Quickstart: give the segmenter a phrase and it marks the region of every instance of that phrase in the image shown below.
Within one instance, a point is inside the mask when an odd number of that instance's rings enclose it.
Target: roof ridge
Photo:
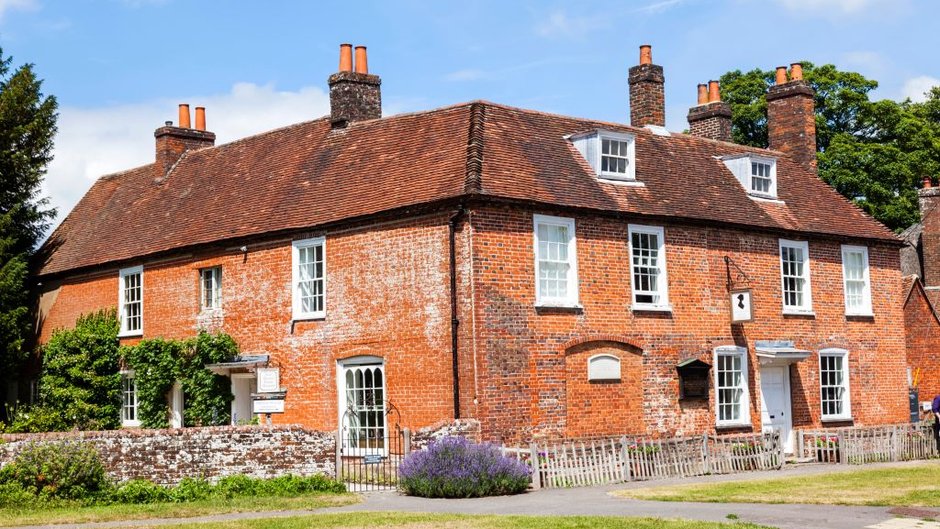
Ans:
[[[478,193],[482,191],[482,177],[484,154],[484,131],[486,116],[486,104],[481,102],[475,102],[470,104],[470,113],[467,148],[466,172],[464,186],[464,193]]]

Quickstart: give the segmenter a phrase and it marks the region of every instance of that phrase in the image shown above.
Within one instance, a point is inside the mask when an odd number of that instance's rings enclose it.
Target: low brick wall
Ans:
[[[21,448],[32,442],[73,440],[94,444],[111,476],[120,481],[137,478],[145,478],[161,484],[175,484],[185,477],[201,477],[214,481],[221,477],[238,474],[262,478],[288,474],[303,475],[324,474],[335,476],[335,433],[311,430],[296,426],[279,425],[275,426],[236,426],[151,430],[127,429],[110,431],[64,432],[33,434],[0,434],[0,466],[10,461]]]

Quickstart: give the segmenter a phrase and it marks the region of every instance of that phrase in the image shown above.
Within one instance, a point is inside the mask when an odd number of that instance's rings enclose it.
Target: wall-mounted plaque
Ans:
[[[753,320],[752,307],[752,294],[750,289],[742,289],[738,290],[734,290],[730,293],[731,321],[734,323],[749,322]]]

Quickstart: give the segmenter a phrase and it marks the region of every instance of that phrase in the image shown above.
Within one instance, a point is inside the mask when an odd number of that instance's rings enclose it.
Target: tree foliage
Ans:
[[[916,191],[924,175],[937,175],[940,171],[940,89],[934,87],[925,103],[885,100],[873,102],[868,96],[878,83],[854,72],[841,71],[832,65],[817,66],[803,61],[804,78],[815,90],[818,171],[821,178],[890,228],[899,230],[919,220]],[[722,98],[732,106],[732,133],[735,142],[760,147],[768,147],[766,92],[773,82],[774,72],[756,69],[748,72],[732,71],[721,76]]]
[[[229,335],[200,332],[196,337],[186,340],[167,340],[159,338],[143,340],[134,346],[127,346],[122,349],[122,355],[129,368],[134,369],[138,398],[138,418],[143,428],[165,428],[169,426],[169,412],[167,396],[176,381],[180,382],[185,397],[184,414],[184,426],[203,426],[225,424],[229,421],[229,404],[232,399],[230,378],[212,373],[204,367],[208,364],[221,362],[238,354],[237,344]]]
[[[30,63],[11,71],[12,58],[5,57],[0,48],[0,373],[3,379],[13,375],[24,356],[30,329],[29,313],[28,260],[55,213],[48,205],[48,201],[38,196],[47,165],[52,159],[53,138],[56,132],[57,104],[54,96],[45,96],[41,89],[42,81],[37,78]]]

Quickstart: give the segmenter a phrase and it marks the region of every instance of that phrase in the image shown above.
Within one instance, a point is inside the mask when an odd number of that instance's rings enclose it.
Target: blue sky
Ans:
[[[653,44],[653,61],[666,69],[667,128],[681,131],[697,85],[732,69],[770,68],[800,60],[834,64],[880,81],[877,98],[919,97],[931,84],[940,84],[940,30],[940,2],[929,0],[708,0],[563,1],[307,2],[128,0],[100,1],[0,0],[0,47],[15,63],[34,62],[46,92],[57,96],[61,108],[55,160],[49,170],[45,192],[59,208],[61,219],[99,175],[153,161],[153,130],[167,120],[176,120],[176,103],[207,106],[207,123],[222,142],[327,114],[326,77],[337,69],[339,42],[368,45],[370,72],[381,75],[385,115],[427,109],[478,98],[539,110],[614,121],[628,121],[626,69],[637,62],[639,44]]]

